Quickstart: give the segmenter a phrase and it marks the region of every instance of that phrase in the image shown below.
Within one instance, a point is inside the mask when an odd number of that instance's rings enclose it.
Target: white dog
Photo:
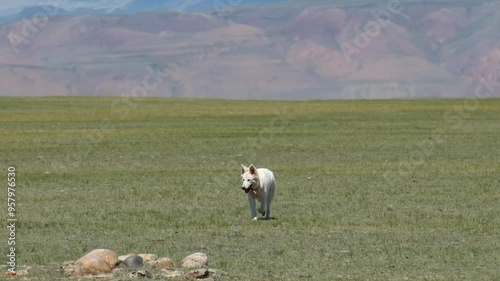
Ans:
[[[247,167],[242,164],[242,172],[241,176],[242,180],[242,185],[241,187],[248,195],[252,219],[257,221],[256,206],[255,199],[257,199],[261,204],[259,211],[266,219],[270,219],[270,207],[276,191],[276,184],[273,172],[265,168],[256,168],[253,164]]]

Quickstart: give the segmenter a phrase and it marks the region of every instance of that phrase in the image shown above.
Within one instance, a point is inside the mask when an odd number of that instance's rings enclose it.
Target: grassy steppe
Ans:
[[[0,166],[6,186],[7,166],[14,165],[17,170],[17,200],[18,206],[17,252],[19,265],[53,265],[78,258],[93,248],[109,248],[121,254],[147,252],[172,257],[178,264],[185,255],[198,251],[208,253],[211,267],[225,271],[223,280],[500,280],[500,180],[500,100],[332,101],[250,101],[147,99],[140,101],[99,98],[0,98]],[[239,187],[240,163],[269,168],[275,172],[278,188],[271,221],[251,221],[246,197]],[[54,279],[64,276],[54,271],[33,273],[36,278]],[[7,252],[7,230],[3,227],[0,235],[4,238],[3,253]],[[5,219],[7,206],[5,189],[1,211]]]

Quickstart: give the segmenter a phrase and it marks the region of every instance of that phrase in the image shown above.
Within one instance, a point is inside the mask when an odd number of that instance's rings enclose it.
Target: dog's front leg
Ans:
[[[251,215],[253,220],[257,220],[256,205],[255,199],[251,193],[250,191],[248,194],[249,203],[251,212]]]

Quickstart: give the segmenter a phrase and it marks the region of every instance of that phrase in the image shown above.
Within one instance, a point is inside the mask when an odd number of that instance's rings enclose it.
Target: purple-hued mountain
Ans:
[[[489,1],[358,1],[336,0],[241,1],[233,0],[149,1],[129,0],[117,1],[103,0],[97,1],[56,0],[45,6],[9,4],[0,9],[0,95],[53,95],[139,96],[295,99],[320,98],[393,98],[472,97],[479,95],[475,89],[482,88],[481,97],[500,97],[500,20],[500,3]]]

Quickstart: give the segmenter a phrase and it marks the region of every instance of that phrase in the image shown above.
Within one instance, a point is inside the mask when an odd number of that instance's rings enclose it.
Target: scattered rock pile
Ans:
[[[208,258],[206,254],[202,253],[194,253],[184,258],[181,262],[181,268],[177,267],[172,259],[165,257],[159,257],[153,254],[130,254],[119,256],[113,251],[105,249],[96,249],[85,255],[75,262],[67,262],[63,264],[63,270],[66,275],[78,277],[109,278],[116,277],[121,278],[125,277],[134,278],[185,278],[196,279],[215,280],[220,276],[220,272],[216,270],[208,268]]]

